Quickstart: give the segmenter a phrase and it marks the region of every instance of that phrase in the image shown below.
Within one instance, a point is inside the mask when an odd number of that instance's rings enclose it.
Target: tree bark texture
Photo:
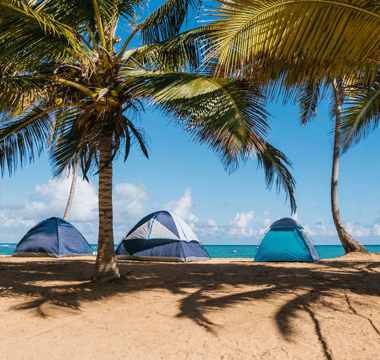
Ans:
[[[333,219],[339,238],[346,253],[355,252],[368,253],[369,251],[347,232],[341,220],[338,201],[338,179],[339,173],[340,151],[341,114],[341,109],[343,101],[343,90],[341,85],[334,81],[333,85],[335,114],[335,131],[334,136],[333,159],[332,169],[331,188],[331,206]]]
[[[69,196],[65,211],[64,213],[63,220],[67,221],[68,219],[71,208],[75,190],[76,182],[78,174],[79,166],[79,159],[75,164],[72,182],[71,185]]]
[[[111,155],[111,137],[102,136],[99,147],[100,156],[99,170],[99,224],[98,249],[95,267],[95,273],[94,280],[96,281],[103,282],[108,280],[121,278],[117,265],[114,247],[113,230],[113,219],[112,196],[112,161],[106,166],[104,166]]]

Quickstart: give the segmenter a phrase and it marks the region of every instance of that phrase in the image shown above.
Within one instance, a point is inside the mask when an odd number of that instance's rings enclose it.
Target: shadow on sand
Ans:
[[[42,305],[48,302],[56,306],[79,310],[83,303],[97,301],[125,293],[130,294],[148,290],[165,290],[182,296],[177,316],[190,319],[207,330],[213,332],[216,326],[206,316],[213,311],[260,299],[271,299],[291,292],[294,296],[279,307],[275,320],[280,331],[286,340],[290,340],[293,334],[292,322],[302,311],[313,322],[316,334],[323,349],[326,359],[331,360],[332,356],[322,332],[320,324],[313,309],[313,304],[319,303],[331,308],[337,307],[331,299],[339,292],[346,303],[344,310],[340,307],[332,310],[349,312],[365,319],[380,337],[380,327],[355,308],[349,297],[354,294],[378,297],[380,293],[380,257],[369,261],[342,260],[336,261],[322,261],[312,266],[306,266],[280,263],[270,266],[263,263],[254,263],[250,261],[233,261],[221,264],[203,263],[174,264],[166,263],[119,261],[120,273],[125,274],[120,282],[100,285],[90,281],[94,268],[94,261],[85,259],[65,260],[43,260],[31,259],[26,262],[18,262],[6,258],[0,259],[0,297],[20,297],[24,302],[15,310],[34,309],[40,317],[46,317]],[[225,291],[229,286],[241,287],[243,291],[238,293]],[[249,286],[249,291],[244,291],[244,286]]]

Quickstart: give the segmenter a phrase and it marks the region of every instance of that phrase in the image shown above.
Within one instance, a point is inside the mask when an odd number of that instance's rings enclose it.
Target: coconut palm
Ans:
[[[208,57],[216,62],[218,72],[227,75],[261,78],[273,93],[283,89],[287,100],[301,89],[302,119],[304,124],[313,115],[320,97],[321,84],[332,86],[334,97],[334,114],[335,122],[334,145],[331,187],[331,204],[334,222],[340,239],[346,252],[353,251],[366,252],[365,248],[346,231],[340,217],[337,193],[341,136],[340,132],[341,116],[341,109],[344,98],[342,84],[335,79],[362,79],[363,87],[374,83],[380,62],[380,7],[378,1],[344,0],[321,1],[297,0],[293,1],[281,0],[255,1],[233,0],[220,2],[222,6],[214,11],[217,18],[210,26],[212,42],[208,49]],[[346,122],[344,137],[352,131],[351,136],[360,137],[360,133]]]
[[[334,132],[333,153],[332,164],[331,187],[331,207],[334,224],[339,238],[346,253],[351,252],[357,252],[368,253],[368,251],[363,245],[347,232],[341,219],[338,200],[338,186],[339,170],[341,147],[345,146],[341,136],[342,125],[342,108],[348,93],[348,89],[352,87],[337,79],[335,79],[331,85],[333,99],[332,104],[332,117],[334,120]],[[310,83],[306,83],[300,90],[300,94],[297,99],[301,109],[301,124],[306,125],[316,114],[317,105],[326,93],[327,89],[323,90],[320,84],[314,85]]]
[[[369,251],[348,233],[345,228],[341,219],[338,202],[338,186],[339,166],[341,142],[341,116],[345,95],[344,82],[335,80],[332,85],[334,97],[334,108],[333,112],[335,119],[334,135],[333,156],[331,187],[331,204],[333,219],[338,235],[346,253],[351,252],[359,252],[368,253]]]
[[[288,169],[291,164],[282,153],[267,142],[266,137],[269,129],[267,112],[263,108],[263,99],[258,84],[244,81],[234,81],[211,76],[207,69],[197,73],[200,63],[199,40],[203,30],[179,33],[189,8],[199,4],[189,0],[169,0],[140,23],[135,22],[137,12],[144,3],[140,0],[51,0],[31,1],[0,0],[0,66],[4,67],[0,83],[2,93],[0,139],[0,165],[3,172],[7,168],[12,174],[18,162],[23,165],[48,146],[55,176],[60,175],[72,169],[78,160],[85,178],[91,172],[99,175],[99,227],[98,248],[94,279],[101,281],[120,277],[115,258],[113,235],[112,192],[112,169],[114,161],[120,154],[126,161],[133,143],[137,144],[147,158],[148,154],[144,131],[135,126],[134,119],[148,104],[157,107],[193,136],[193,140],[206,144],[219,155],[226,168],[232,170],[252,156],[263,166],[268,187],[275,182],[278,189],[283,187],[289,197],[292,211],[295,211],[294,190],[295,183]],[[128,24],[127,36],[122,43],[116,35],[119,23]],[[135,38],[141,36],[142,45],[136,46]]]

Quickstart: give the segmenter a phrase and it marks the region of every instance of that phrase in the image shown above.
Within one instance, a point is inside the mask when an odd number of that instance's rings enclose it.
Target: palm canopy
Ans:
[[[105,279],[120,276],[116,264],[113,243],[112,208],[112,162],[121,153],[127,159],[132,142],[137,142],[144,154],[148,156],[143,130],[137,128],[134,123],[135,115],[148,104],[158,107],[191,134],[195,141],[208,144],[221,158],[227,168],[234,169],[239,162],[255,156],[264,168],[268,187],[275,183],[278,189],[283,187],[290,200],[291,209],[295,212],[294,189],[295,182],[287,168],[291,165],[284,155],[266,141],[269,129],[267,112],[263,108],[264,100],[256,83],[212,77],[209,70],[197,71],[201,58],[199,50],[204,33],[203,29],[185,33],[179,33],[190,6],[196,8],[200,2],[193,0],[169,0],[140,23],[135,22],[137,13],[146,2],[140,0],[0,0],[0,87],[2,91],[0,139],[0,164],[3,172],[6,166],[11,173],[17,164],[30,160],[48,144],[55,175],[60,174],[80,160],[84,176],[90,171],[99,173],[99,235],[95,279]],[[130,25],[123,44],[116,36],[117,27],[122,18]],[[133,49],[130,44],[136,35],[141,35],[142,45]]]
[[[22,163],[41,151],[48,140],[51,147],[51,158],[57,175],[73,163],[75,154],[80,157],[84,175],[91,169],[98,169],[98,142],[104,134],[112,137],[113,149],[110,161],[123,149],[123,155],[127,159],[132,139],[138,142],[143,152],[148,155],[143,132],[133,125],[133,114],[143,109],[143,99],[159,107],[192,134],[196,141],[208,143],[210,147],[220,155],[226,167],[233,169],[239,162],[254,155],[265,168],[268,185],[272,184],[274,175],[278,175],[277,184],[282,184],[290,198],[293,211],[295,207],[293,192],[294,181],[287,169],[289,163],[283,154],[269,145],[265,139],[268,131],[267,114],[263,108],[263,99],[257,87],[238,81],[231,81],[194,72],[200,63],[199,41],[202,31],[178,34],[189,6],[198,7],[198,2],[191,0],[169,0],[139,24],[134,22],[138,10],[144,5],[144,1],[88,0],[84,1],[58,0],[25,1],[1,0],[0,49],[2,54],[0,64],[5,66],[0,84],[4,98],[0,106],[2,115],[0,164],[12,171],[19,160]],[[120,16],[126,18],[130,24],[130,35],[115,51],[118,40],[115,35]],[[131,49],[127,48],[133,37],[140,32],[144,45]],[[10,23],[18,31],[10,31]]]
[[[249,71],[260,72],[263,80],[283,78],[290,84],[309,78],[317,80],[348,77],[360,75],[369,83],[374,81],[380,61],[380,2],[372,0],[265,0],[216,0],[222,5],[212,11],[214,22],[209,25],[211,42],[208,52],[208,58],[215,59],[220,73],[229,74],[240,74]]]

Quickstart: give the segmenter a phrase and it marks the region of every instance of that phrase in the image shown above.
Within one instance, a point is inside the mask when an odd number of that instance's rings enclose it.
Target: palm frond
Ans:
[[[134,138],[137,142],[138,143],[141,150],[147,159],[149,159],[148,151],[147,136],[144,131],[143,129],[136,128],[132,122],[127,118],[124,116],[122,116],[122,122],[127,126],[124,126],[127,135],[126,138],[126,149],[124,159],[124,161],[126,161],[128,157],[130,149],[130,145],[132,144],[130,135],[129,134],[129,129],[130,129],[134,136]]]
[[[53,176],[56,177],[70,170],[76,160],[76,155],[78,151],[78,146],[82,139],[83,133],[80,132],[80,129],[73,129],[80,113],[80,108],[71,108],[69,109],[65,109],[57,114],[57,124],[54,129],[54,132],[50,146],[51,150],[49,153],[50,158],[50,162],[53,168]]]
[[[2,95],[0,105],[0,112],[5,113],[11,117],[20,115],[29,109],[31,105],[41,100],[41,97],[47,92],[50,81],[43,77],[39,77],[26,75],[24,76],[17,76],[0,78],[0,92]],[[4,117],[3,119],[0,121],[4,121]]]
[[[28,58],[41,58],[64,57],[66,48],[71,48],[78,52],[82,51],[82,46],[76,37],[75,33],[72,28],[58,21],[50,14],[35,10],[30,6],[21,1],[13,0],[0,0],[0,10],[1,14],[0,31],[0,51],[2,55],[0,61],[2,63],[16,63]]]
[[[264,151],[258,154],[259,165],[263,167],[265,174],[265,179],[269,190],[273,185],[275,181],[277,192],[280,192],[281,188],[284,190],[290,203],[292,213],[296,213],[296,205],[295,196],[294,192],[296,183],[288,168],[292,168],[292,164],[286,157],[283,153],[268,143],[267,143]]]
[[[37,152],[39,156],[46,146],[52,129],[52,121],[49,113],[37,108],[31,111],[26,115],[17,120],[7,122],[1,125],[0,130],[0,163],[1,173],[3,176],[7,167],[10,175],[16,170],[18,163],[22,166],[27,162],[32,162]]]
[[[144,6],[146,6],[148,2],[147,0],[116,0],[116,2],[118,10],[118,14],[126,18],[134,18],[136,15],[136,10],[142,10]]]
[[[156,10],[137,26],[141,32],[143,43],[146,44],[161,42],[173,37],[178,34],[186,18],[189,6],[196,10],[201,2],[198,0],[167,0]]]
[[[314,85],[316,84],[305,82],[299,91],[299,95],[295,101],[299,104],[300,110],[300,116],[301,124],[304,126],[309,123],[312,119],[316,117],[317,113],[317,106],[321,99],[321,93],[320,84]]]
[[[86,21],[93,20],[95,15],[94,8],[92,0],[83,0],[79,1],[65,0],[42,0],[35,5],[35,9],[53,15],[55,19],[72,27],[76,27]],[[134,18],[138,9],[142,9],[147,2],[146,0],[97,0],[96,3],[101,17],[105,24],[109,24],[114,17],[122,16],[130,18]]]
[[[214,45],[208,54],[208,58],[217,58],[219,70],[227,74],[233,74],[242,70],[244,66],[261,68],[268,78],[276,77],[282,71],[284,66],[299,74],[298,78],[305,78],[305,74],[311,78],[321,80],[325,78],[350,76],[360,74],[366,78],[366,82],[372,82],[379,66],[380,52],[380,7],[378,2],[358,0],[333,0],[329,1],[319,0],[312,1],[308,0],[274,0],[260,1],[233,0],[229,1],[219,1],[222,6],[214,10],[216,21],[209,26]]]
[[[152,72],[143,71],[128,74],[128,82],[132,87],[131,91],[137,96],[148,98],[155,105],[162,109],[166,114],[175,118],[178,124],[182,124],[186,130],[194,136],[195,140],[204,143],[208,143],[211,148],[222,156],[222,160],[226,167],[232,169],[238,165],[238,160],[246,160],[249,153],[261,151],[264,147],[262,140],[267,134],[269,127],[267,123],[268,114],[262,106],[263,98],[258,89],[242,81],[232,81],[221,78],[214,78],[187,73],[171,72]]]
[[[377,80],[369,90],[364,89],[360,89],[356,96],[347,101],[342,113],[341,137],[342,141],[342,150],[345,151],[359,142],[378,127],[380,118],[380,84]]]
[[[133,76],[129,75],[128,79],[133,85],[133,91],[136,96],[147,97],[152,103],[160,108],[168,115],[174,118],[177,124],[182,126],[193,136],[195,141],[208,144],[211,149],[220,155],[225,167],[231,171],[235,170],[240,162],[244,162],[253,157],[258,159],[260,165],[264,168],[267,185],[271,187],[275,181],[277,190],[283,188],[289,198],[293,213],[296,208],[294,194],[295,182],[288,168],[291,164],[283,153],[268,144],[265,138],[269,129],[267,122],[268,114],[262,106],[264,99],[258,88],[244,81],[235,81],[219,78],[214,78],[184,73],[142,72]]]
[[[120,70],[121,76],[126,76],[132,62],[132,69],[134,66],[134,62],[138,62],[140,65],[149,70],[154,70],[169,71],[190,69],[197,70],[201,64],[201,46],[206,33],[204,29],[198,28],[180,34],[166,41],[142,46],[125,52],[123,57],[124,63]]]

